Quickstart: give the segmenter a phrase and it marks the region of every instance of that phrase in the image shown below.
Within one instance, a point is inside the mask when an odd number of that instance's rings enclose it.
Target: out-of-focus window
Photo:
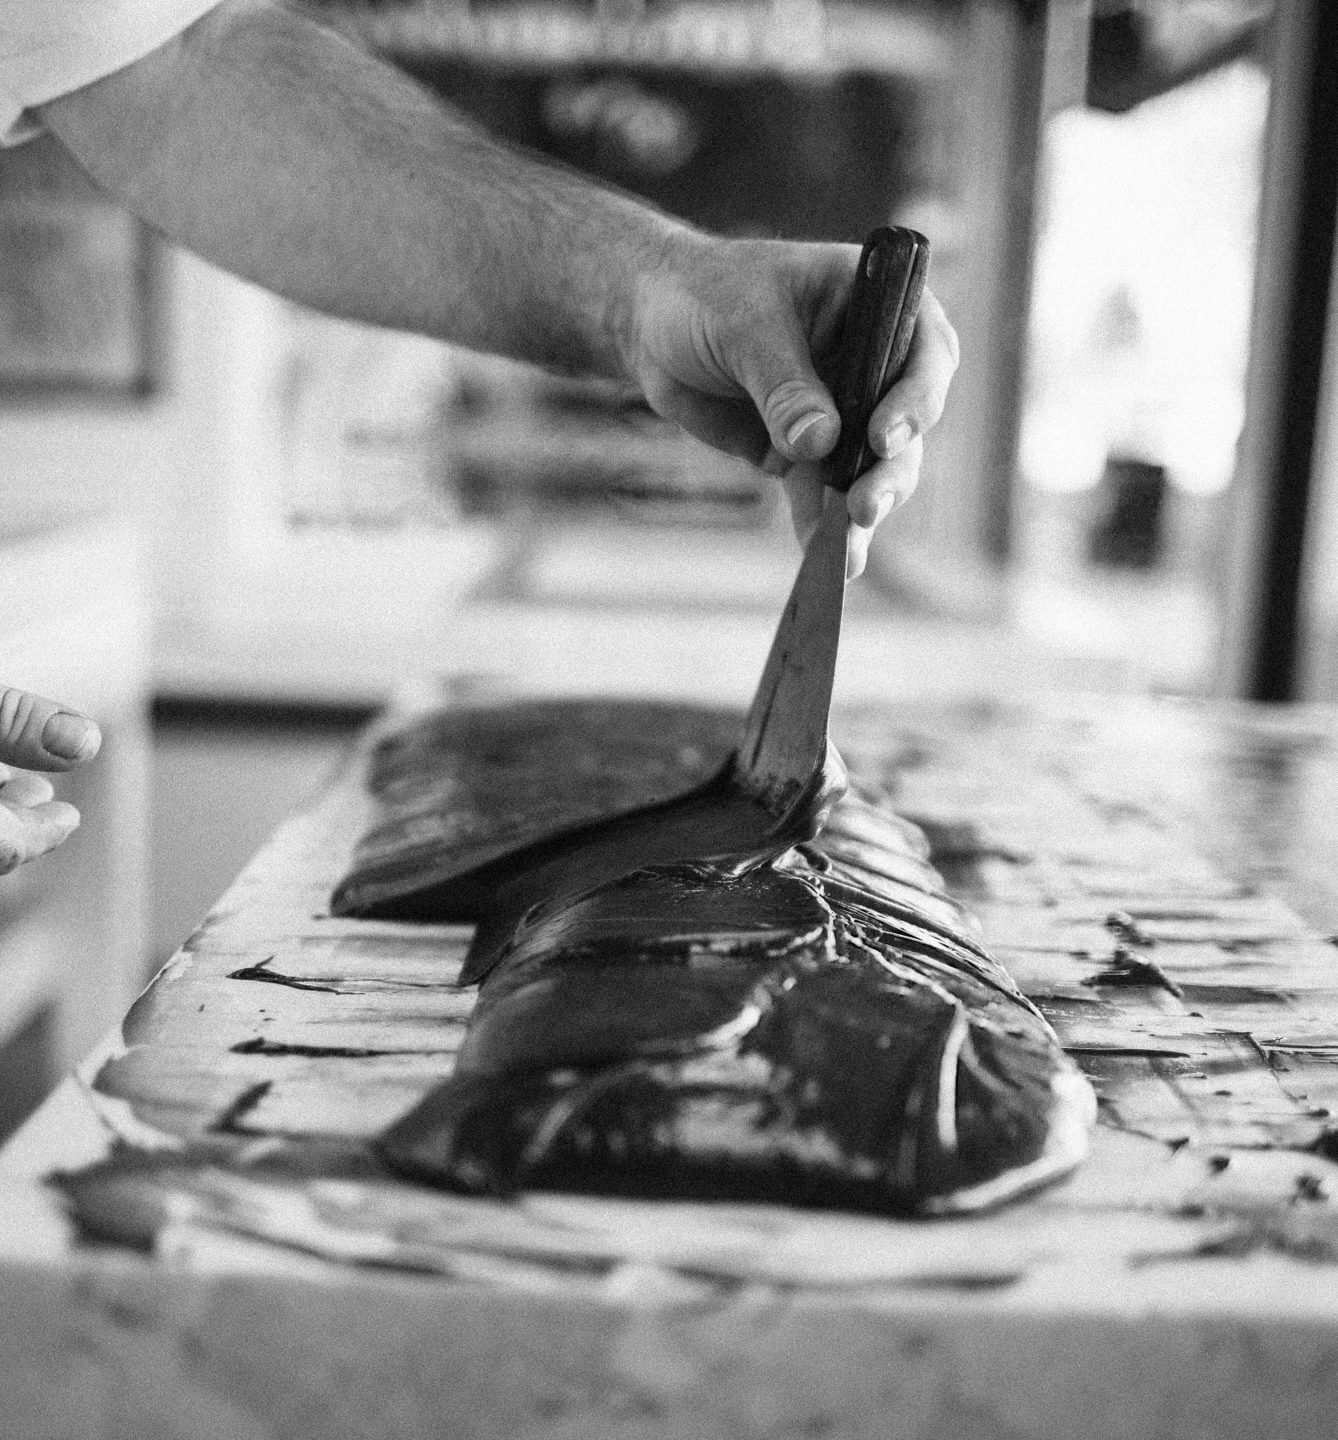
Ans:
[[[1243,418],[1269,78],[1259,62],[1241,57],[1117,115],[1086,108],[1066,109],[1047,122],[1043,145],[1028,360],[1014,515],[1017,612],[1021,625],[1061,645],[1107,650],[1126,665],[1132,683],[1171,691],[1202,692],[1210,683],[1219,626],[1218,581]]]

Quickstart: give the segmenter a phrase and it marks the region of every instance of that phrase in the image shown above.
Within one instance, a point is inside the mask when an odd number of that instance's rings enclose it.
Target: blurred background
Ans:
[[[922,229],[933,244],[932,279],[961,334],[964,358],[946,419],[930,439],[920,493],[880,531],[866,578],[852,594],[839,683],[840,697],[1018,697],[1059,689],[1320,702],[1338,696],[1338,471],[1325,358],[1335,215],[1335,16],[1320,0],[908,0],[649,3],[645,0],[325,0],[318,13],[510,139],[591,172],[717,232],[855,240],[889,220]],[[462,695],[497,686],[746,701],[799,558],[774,484],[696,445],[611,386],[578,384],[438,344],[332,321],[280,301],[161,243],[101,197],[51,142],[0,152],[0,676],[84,706],[105,724],[104,758],[62,790],[85,810],[84,830],[59,854],[0,883],[0,1133],[113,1023],[154,968],[166,961],[273,827],[337,766],[353,733],[396,689],[442,673]]]

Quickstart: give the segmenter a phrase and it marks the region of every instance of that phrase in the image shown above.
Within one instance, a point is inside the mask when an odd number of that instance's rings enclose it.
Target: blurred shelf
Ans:
[[[328,7],[341,23],[389,56],[410,60],[437,57],[537,67],[620,62],[642,66],[720,71],[780,72],[818,77],[856,70],[920,79],[937,79],[948,72],[951,60],[950,31],[941,19],[926,10],[818,3],[814,0],[784,0],[770,4],[684,4],[638,12],[634,4],[625,20],[596,9],[560,4],[481,5],[413,3],[369,7],[341,4]]]
[[[441,530],[400,527],[360,530],[349,527],[312,528],[283,533],[244,557],[238,554],[203,594],[204,603],[160,616],[154,647],[154,697],[176,700],[223,700],[323,706],[378,706],[403,677],[436,665],[460,603],[497,564],[502,549],[496,526],[467,523]]]

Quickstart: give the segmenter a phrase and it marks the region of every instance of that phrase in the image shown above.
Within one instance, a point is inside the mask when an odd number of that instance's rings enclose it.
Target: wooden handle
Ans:
[[[901,227],[880,227],[870,234],[864,245],[843,324],[839,349],[831,371],[833,392],[841,422],[840,439],[826,466],[824,480],[831,487],[845,493],[877,458],[868,442],[868,424],[873,411],[904,368],[928,269],[929,243],[920,233]]]

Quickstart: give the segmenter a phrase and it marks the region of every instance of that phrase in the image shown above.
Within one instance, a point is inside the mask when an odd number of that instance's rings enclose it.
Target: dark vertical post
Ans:
[[[1338,205],[1338,5],[1311,4],[1312,40],[1294,75],[1275,75],[1274,82],[1304,87],[1306,112],[1299,135],[1298,176],[1290,294],[1286,312],[1280,318],[1287,346],[1279,377],[1281,410],[1275,465],[1271,478],[1272,513],[1265,545],[1260,640],[1254,659],[1250,691],[1253,699],[1282,700],[1294,698],[1300,637],[1300,593],[1304,543],[1311,489],[1334,250],[1334,228]]]
[[[1068,0],[1049,0],[1048,5],[1024,0],[1016,5],[1015,77],[1011,95],[1011,113],[1000,120],[1008,129],[1007,179],[1002,231],[997,241],[1000,251],[999,274],[1012,291],[997,308],[990,346],[994,383],[993,424],[983,438],[987,449],[986,474],[991,477],[984,517],[984,548],[988,560],[1005,564],[1012,549],[1013,508],[1033,261],[1038,165],[1044,116],[1048,27],[1056,23],[1051,12],[1066,5]]]
[[[1224,675],[1219,687],[1257,700],[1282,701],[1296,696],[1302,637],[1302,575],[1314,466],[1338,207],[1338,7],[1329,0],[1286,0],[1275,12],[1269,129],[1244,433],[1234,521],[1239,531],[1232,550],[1241,573],[1229,574]]]

